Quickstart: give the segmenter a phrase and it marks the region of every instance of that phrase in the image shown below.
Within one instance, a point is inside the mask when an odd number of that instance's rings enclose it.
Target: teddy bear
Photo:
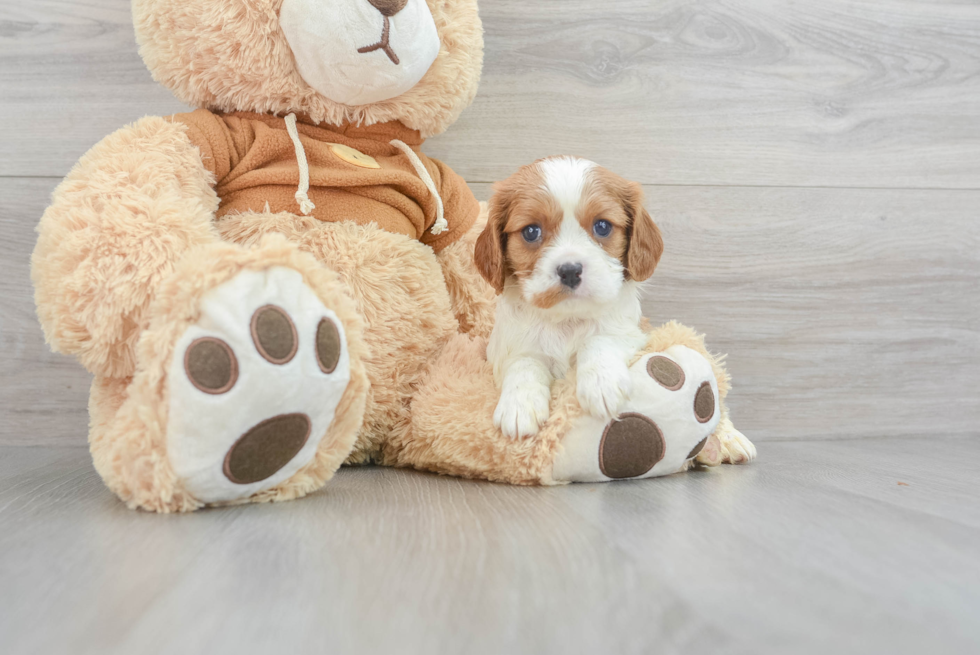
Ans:
[[[495,293],[473,266],[473,247],[487,215],[458,174],[420,151],[424,139],[447,130],[474,97],[482,68],[483,40],[476,0],[132,0],[139,51],[154,77],[195,110],[174,116],[144,118],[106,137],[81,158],[58,188],[40,222],[32,266],[38,316],[52,349],[75,356],[92,374],[89,442],[94,465],[109,488],[131,507],[157,512],[185,512],[208,506],[293,499],[325,486],[341,465],[372,463],[517,484],[549,484],[643,478],[681,471],[695,463],[748,462],[756,450],[731,424],[724,403],[729,381],[720,359],[708,353],[700,335],[674,322],[649,331],[649,341],[631,364],[635,391],[615,421],[601,420],[581,412],[571,378],[554,384],[551,417],[534,439],[511,440],[494,429],[491,418],[498,394],[484,355],[493,320]]]

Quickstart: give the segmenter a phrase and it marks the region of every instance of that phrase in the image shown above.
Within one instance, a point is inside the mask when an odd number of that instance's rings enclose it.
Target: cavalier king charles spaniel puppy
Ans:
[[[597,417],[612,418],[631,392],[628,360],[645,344],[646,334],[641,328],[640,283],[652,275],[664,249],[660,231],[644,208],[641,185],[618,176],[592,162],[574,157],[551,157],[531,164],[494,186],[487,225],[475,245],[475,261],[482,275],[499,293],[495,325],[486,350],[501,395],[494,414],[494,424],[511,438],[533,436],[548,418],[551,382],[565,376],[573,363],[576,368],[577,397],[583,409]]]

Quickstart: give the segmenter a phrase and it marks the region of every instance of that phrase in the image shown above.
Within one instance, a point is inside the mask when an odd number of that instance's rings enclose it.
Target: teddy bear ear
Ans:
[[[498,294],[503,292],[506,276],[506,264],[505,255],[507,235],[505,231],[512,194],[506,187],[498,183],[494,188],[494,193],[488,203],[488,218],[486,226],[478,238],[475,246],[474,259],[477,268],[485,280],[495,289]]]

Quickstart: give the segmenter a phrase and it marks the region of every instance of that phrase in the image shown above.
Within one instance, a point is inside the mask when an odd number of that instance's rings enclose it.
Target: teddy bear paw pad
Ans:
[[[690,461],[698,455],[717,426],[720,418],[717,384],[710,363],[700,354],[683,346],[673,346],[663,352],[644,355],[630,369],[634,390],[617,417],[609,422],[584,414],[575,421],[562,440],[562,447],[553,466],[552,476],[555,481],[603,481],[652,477],[674,473],[686,469]]]
[[[169,408],[167,431],[168,455],[175,472],[189,492],[205,503],[234,501],[278,485],[311,462],[333,419],[339,402],[350,381],[350,365],[342,323],[292,269],[275,267],[262,271],[246,271],[206,293],[200,300],[200,317],[177,341],[168,374]]]

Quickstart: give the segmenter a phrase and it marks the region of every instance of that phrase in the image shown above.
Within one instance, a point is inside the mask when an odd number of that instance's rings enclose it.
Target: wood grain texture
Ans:
[[[46,345],[35,311],[30,273],[30,258],[36,238],[35,227],[48,203],[58,179],[0,178],[0,197],[5,201],[0,213],[0,352],[4,353],[0,360],[0,444],[45,445],[57,444],[83,445],[87,443],[87,401],[91,376],[72,358],[51,353]]]
[[[980,3],[959,0],[827,0],[817,3],[772,3],[759,0],[607,0],[480,1],[487,43],[484,77],[476,103],[448,133],[430,142],[429,153],[446,160],[470,182],[498,180],[518,165],[551,153],[577,153],[607,164],[626,175],[649,184],[978,188],[980,182]],[[29,3],[5,2],[0,9],[0,124],[5,125],[0,175],[63,176],[80,155],[104,135],[146,114],[166,114],[183,109],[164,89],[154,84],[137,55],[127,0],[35,0]]]
[[[755,439],[823,439],[926,434],[978,434],[980,401],[980,194],[968,191],[672,187],[646,186],[647,206],[665,236],[665,255],[644,293],[644,314],[656,323],[676,319],[707,334],[710,349],[728,354],[727,364],[735,382],[729,405],[737,426]],[[489,196],[489,185],[473,185],[479,198]]]
[[[980,441],[930,437],[917,440],[766,444],[757,463],[642,481],[551,488],[517,488],[386,469],[347,469],[317,495],[288,503],[207,511],[187,516],[158,516],[129,511],[103,487],[82,448],[1,448],[0,459],[0,651],[6,653],[434,653],[938,653],[962,655],[980,650],[980,564],[975,556],[980,530],[973,461],[980,455]]]
[[[728,353],[735,386],[729,402],[738,427],[757,440],[975,434],[980,420],[980,335],[980,192],[664,187],[647,187],[648,206],[664,233],[667,251],[645,294],[645,314],[655,322],[677,319],[708,334],[711,349]],[[0,444],[85,444],[88,375],[70,359],[47,352],[34,312],[28,267],[36,223],[56,182],[48,179],[0,179],[0,197],[7,199],[6,213],[0,216],[0,343],[8,355],[0,364]],[[473,185],[478,198],[488,197],[489,185]]]

